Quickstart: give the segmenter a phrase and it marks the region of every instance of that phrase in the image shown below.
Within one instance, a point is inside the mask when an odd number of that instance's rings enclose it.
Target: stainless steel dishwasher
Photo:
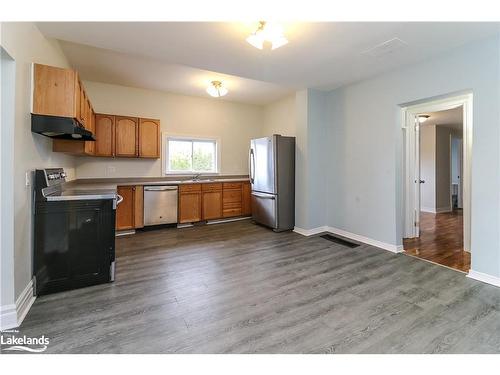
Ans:
[[[144,226],[153,225],[168,224],[177,223],[178,209],[178,186],[144,186]]]

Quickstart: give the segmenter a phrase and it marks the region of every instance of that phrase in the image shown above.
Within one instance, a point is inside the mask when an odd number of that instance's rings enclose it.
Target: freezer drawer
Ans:
[[[144,226],[153,225],[168,224],[177,223],[178,211],[178,186],[144,186]]]
[[[277,211],[278,197],[275,195],[256,192],[252,192],[251,196],[252,204],[252,218],[256,222],[274,229],[278,228]]]

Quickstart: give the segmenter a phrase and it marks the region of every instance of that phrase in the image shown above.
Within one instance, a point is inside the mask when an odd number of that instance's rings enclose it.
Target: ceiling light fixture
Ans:
[[[430,116],[428,115],[418,115],[418,122],[421,123],[425,122],[429,117],[430,119]]]
[[[225,96],[228,92],[227,88],[224,87],[221,81],[211,81],[211,82],[210,86],[206,89],[207,93],[213,97],[220,97]]]
[[[270,23],[264,21],[260,21],[257,30],[254,32],[246,39],[248,43],[257,48],[262,50],[266,41],[271,43],[271,49],[273,50],[287,44],[288,42],[284,35],[282,27],[278,24]]]

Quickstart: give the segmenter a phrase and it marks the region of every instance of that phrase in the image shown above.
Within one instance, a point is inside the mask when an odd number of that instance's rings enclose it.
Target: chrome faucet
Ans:
[[[192,178],[193,181],[196,181],[200,179],[201,174],[195,174]]]

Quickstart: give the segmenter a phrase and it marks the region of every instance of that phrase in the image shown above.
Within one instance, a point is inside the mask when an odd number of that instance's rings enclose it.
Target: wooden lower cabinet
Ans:
[[[144,187],[142,186],[135,186],[135,195],[134,199],[135,203],[134,222],[134,225],[136,229],[145,227],[144,226]]]
[[[143,212],[143,186],[117,186],[117,192],[124,200],[117,206],[116,213],[116,230],[129,230],[144,227]]]
[[[225,218],[229,217],[242,216],[242,183],[223,183],[223,217]]]
[[[197,222],[202,220],[201,205],[202,197],[201,192],[191,192],[187,193],[181,193],[179,196],[179,223],[186,223]]]
[[[244,182],[242,185],[242,215],[248,216],[251,215],[252,211],[251,204],[251,184],[248,182]]]
[[[202,184],[202,219],[205,220],[218,219],[222,217],[222,183],[211,183],[209,184]]]
[[[117,193],[124,199],[117,205],[116,214],[116,230],[126,230],[133,229],[135,224],[134,218],[135,210],[135,197],[134,186],[119,186],[117,189]]]
[[[250,184],[246,182],[218,183],[188,184],[179,185],[179,223],[188,223],[197,222],[203,220],[212,220],[233,217],[251,215],[250,192],[251,194]]]

